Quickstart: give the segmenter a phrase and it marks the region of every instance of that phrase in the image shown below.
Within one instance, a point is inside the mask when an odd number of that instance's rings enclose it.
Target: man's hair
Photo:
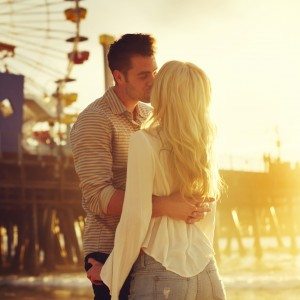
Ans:
[[[131,57],[138,55],[143,56],[150,56],[154,55],[155,51],[155,40],[150,34],[144,34],[138,33],[136,34],[126,34],[116,41],[111,45],[107,56],[110,69],[112,73],[114,70],[118,70],[126,74],[126,73],[131,67]]]

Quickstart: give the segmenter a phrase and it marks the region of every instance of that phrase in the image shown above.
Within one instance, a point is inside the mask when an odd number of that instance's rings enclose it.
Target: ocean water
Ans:
[[[283,245],[279,247],[275,238],[270,237],[261,239],[261,244],[263,249],[263,254],[260,259],[256,258],[252,239],[243,238],[243,242],[246,250],[245,256],[240,256],[238,252],[238,247],[235,240],[232,246],[233,249],[231,255],[221,255],[218,262],[219,270],[226,288],[228,299],[233,300],[300,300],[300,256],[299,249],[300,241],[299,236],[295,243],[299,253],[292,254],[290,242],[289,238],[282,238]],[[221,250],[224,254],[225,240],[220,246]]]
[[[254,257],[253,250],[248,250],[245,256],[241,257],[235,251],[230,255],[221,255],[220,259],[218,263],[221,276],[226,288],[228,300],[300,300],[300,254],[294,255],[290,254],[288,248],[277,250],[271,247],[260,260]],[[12,275],[0,276],[0,300],[19,299],[29,300],[34,299],[53,300],[60,299],[70,299],[74,300],[93,299],[89,281],[88,281],[84,272],[58,272],[50,274],[43,274],[37,277]]]
[[[226,288],[228,299],[235,300],[300,300],[300,256],[296,255],[279,253],[274,252],[266,254],[259,260],[252,256],[239,257],[234,255],[226,258],[219,263],[220,272]]]

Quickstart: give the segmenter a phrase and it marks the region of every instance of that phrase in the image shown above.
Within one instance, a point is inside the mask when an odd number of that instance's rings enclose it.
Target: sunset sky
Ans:
[[[250,1],[242,0],[191,0],[187,1],[175,0],[163,0],[141,1],[137,0],[119,1],[110,1],[86,1],[81,4],[88,9],[87,19],[82,22],[82,34],[89,37],[89,41],[81,45],[81,48],[89,49],[91,53],[89,61],[75,70],[79,97],[78,106],[80,110],[104,92],[102,50],[98,43],[98,36],[105,33],[118,37],[124,33],[133,32],[151,33],[156,37],[158,46],[157,59],[159,67],[168,60],[176,59],[194,62],[207,72],[212,82],[213,90],[214,111],[219,130],[219,151],[225,161],[230,156],[247,158],[249,164],[261,157],[264,152],[276,153],[275,142],[278,134],[282,142],[281,153],[284,159],[300,160],[300,19],[298,15],[300,10],[300,0],[254,0]]]

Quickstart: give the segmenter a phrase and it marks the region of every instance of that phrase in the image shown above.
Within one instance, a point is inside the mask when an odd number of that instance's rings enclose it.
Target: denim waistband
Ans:
[[[144,268],[148,265],[156,265],[155,269],[156,268],[166,269],[162,264],[154,259],[154,258],[142,251],[141,252],[137,259],[135,263],[135,266],[139,268]],[[208,270],[212,270],[216,268],[215,258],[213,256],[204,269],[205,270],[210,271]]]

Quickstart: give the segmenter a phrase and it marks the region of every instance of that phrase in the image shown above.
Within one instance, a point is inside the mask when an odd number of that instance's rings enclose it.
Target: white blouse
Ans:
[[[159,262],[167,269],[183,277],[191,277],[201,272],[214,254],[213,247],[213,238],[215,223],[215,215],[216,203],[210,203],[211,212],[206,215],[204,219],[194,224],[188,224],[183,221],[175,220],[165,216],[151,219],[152,211],[152,195],[163,196],[169,195],[176,190],[167,163],[168,151],[161,150],[162,146],[160,140],[144,131],[144,129],[132,134],[129,146],[127,177],[125,196],[121,218],[116,231],[113,250],[108,258],[101,271],[101,279],[109,288],[113,300],[118,298],[119,292],[141,250]]]

